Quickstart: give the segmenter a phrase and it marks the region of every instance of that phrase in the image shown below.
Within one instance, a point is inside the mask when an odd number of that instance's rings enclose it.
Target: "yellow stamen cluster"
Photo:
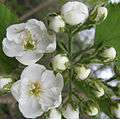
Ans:
[[[40,82],[35,82],[31,84],[30,89],[30,95],[36,96],[37,97],[38,95],[39,97],[42,91]]]

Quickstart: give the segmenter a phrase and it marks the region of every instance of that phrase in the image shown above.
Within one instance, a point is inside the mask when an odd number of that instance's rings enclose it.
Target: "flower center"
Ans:
[[[23,46],[25,50],[34,50],[36,47],[36,42],[32,39],[32,35],[31,35],[30,31],[26,31],[27,33],[27,37],[24,39]]]
[[[39,97],[42,91],[40,82],[35,82],[31,84],[30,89],[30,94],[37,97],[38,95]]]

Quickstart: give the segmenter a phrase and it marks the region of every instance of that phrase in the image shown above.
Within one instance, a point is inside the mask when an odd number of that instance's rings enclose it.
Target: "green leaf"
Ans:
[[[118,5],[112,5],[108,6],[109,13],[107,18],[102,24],[97,26],[96,31],[96,42],[100,42],[103,41],[107,44],[105,45],[109,45],[115,47],[118,53],[119,56],[120,54],[120,4]]]
[[[3,73],[7,73],[7,74],[11,73],[14,67],[15,65],[16,67],[16,60],[12,58],[9,58],[6,56],[5,55],[3,52],[2,47],[2,41],[6,34],[6,28],[10,25],[15,23],[19,21],[18,20],[17,16],[10,11],[5,5],[1,4],[0,5],[0,71]]]

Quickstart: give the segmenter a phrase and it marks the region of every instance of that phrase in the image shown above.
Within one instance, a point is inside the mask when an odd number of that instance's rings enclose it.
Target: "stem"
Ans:
[[[69,96],[71,99],[72,91],[72,79],[73,75],[72,62],[72,43],[73,37],[71,33],[71,32],[70,30],[68,34],[69,42],[69,58],[70,62],[69,75],[69,89],[70,93],[69,91]]]

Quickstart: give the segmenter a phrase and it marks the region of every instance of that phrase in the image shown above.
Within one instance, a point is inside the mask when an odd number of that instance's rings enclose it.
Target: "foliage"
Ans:
[[[17,16],[10,11],[5,5],[1,4],[0,5],[0,22],[1,20],[0,27],[0,44],[2,44],[2,41],[5,36],[6,30],[7,27],[12,24],[17,22],[18,20]],[[15,62],[17,62],[13,59],[9,58],[5,56],[2,50],[2,45],[0,45],[0,67],[2,71],[2,72],[6,73],[10,73],[12,71],[13,67],[14,65],[15,67]]]

